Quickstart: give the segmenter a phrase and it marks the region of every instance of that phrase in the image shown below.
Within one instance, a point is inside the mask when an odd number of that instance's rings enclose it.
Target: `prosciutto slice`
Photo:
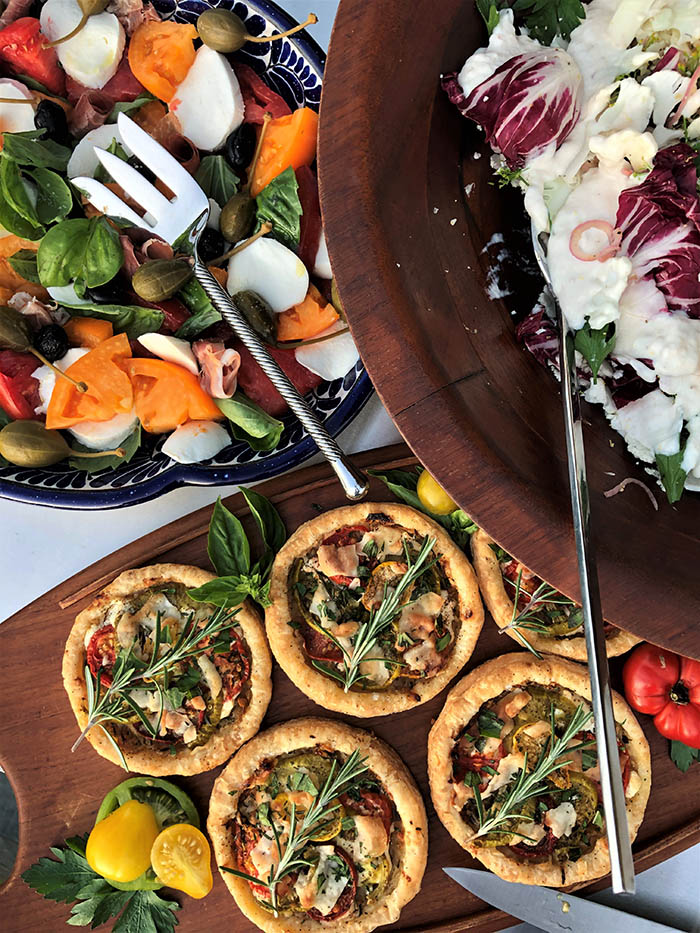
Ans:
[[[214,342],[206,340],[201,340],[194,343],[192,349],[201,368],[200,383],[204,391],[213,398],[231,398],[235,393],[237,386],[237,376],[241,360],[240,354],[234,348],[226,348],[223,343]]]

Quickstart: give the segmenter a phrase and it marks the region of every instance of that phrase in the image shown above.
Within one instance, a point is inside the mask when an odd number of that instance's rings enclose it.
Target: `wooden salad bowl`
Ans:
[[[326,66],[321,114],[319,161],[323,217],[334,273],[353,333],[374,384],[396,424],[415,453],[460,504],[500,544],[570,597],[578,596],[577,568],[572,534],[561,406],[557,382],[516,340],[513,316],[528,313],[540,290],[519,192],[495,187],[483,134],[449,103],[438,82],[441,74],[460,69],[467,56],[486,41],[485,27],[472,0],[412,0],[409,13],[403,0],[341,0]],[[675,507],[626,450],[622,438],[609,428],[600,409],[588,408],[585,440],[603,605],[606,619],[668,648],[700,659],[700,495],[687,492]],[[508,298],[491,300],[486,289],[494,286],[493,260],[506,249]],[[623,493],[607,499],[603,493],[628,476],[647,482],[660,504],[657,513],[643,490],[632,484]]]

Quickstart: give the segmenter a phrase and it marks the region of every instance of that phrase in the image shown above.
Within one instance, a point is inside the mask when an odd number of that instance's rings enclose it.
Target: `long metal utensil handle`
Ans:
[[[305,428],[333,469],[347,497],[352,500],[362,499],[368,492],[368,480],[351,462],[274,359],[244,316],[236,307],[230,297],[201,260],[195,258],[193,267],[195,276],[213,304],[232,328]]]
[[[569,478],[584,624],[600,772],[600,778],[610,855],[613,892],[633,894],[635,889],[634,867],[628,825],[611,694],[609,670],[596,564],[590,541],[590,507],[587,483],[578,379],[575,362],[574,336],[567,325],[558,302],[556,302],[560,342],[561,389],[564,411]]]

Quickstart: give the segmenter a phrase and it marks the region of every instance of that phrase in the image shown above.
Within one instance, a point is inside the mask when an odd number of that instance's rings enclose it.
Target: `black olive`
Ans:
[[[94,302],[106,304],[128,304],[130,303],[119,280],[115,278],[99,286],[89,287],[86,290],[87,297]]]
[[[214,259],[224,254],[225,250],[225,241],[220,232],[215,229],[210,227],[206,227],[200,237],[197,248],[200,258],[205,263],[209,263]]]
[[[156,177],[155,173],[149,168],[136,156],[132,155],[127,161],[129,165],[139,172],[147,181],[151,182],[155,181]]]
[[[244,123],[229,135],[225,143],[225,157],[235,171],[244,172],[252,161],[255,151],[257,139],[254,124]]]
[[[64,356],[68,350],[69,344],[67,335],[63,328],[55,324],[44,325],[33,337],[33,345],[48,361],[53,363]]]
[[[59,104],[54,101],[42,99],[37,106],[34,117],[35,128],[46,130],[45,138],[49,138],[58,143],[65,145],[70,145],[70,139],[65,111]]]

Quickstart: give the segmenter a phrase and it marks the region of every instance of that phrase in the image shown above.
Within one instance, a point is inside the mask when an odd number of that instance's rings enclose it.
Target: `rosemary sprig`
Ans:
[[[564,756],[575,749],[567,749],[568,744],[578,733],[582,731],[592,718],[592,712],[579,705],[561,736],[556,737],[553,706],[550,715],[550,734],[534,768],[528,772],[527,767],[527,755],[516,780],[501,803],[485,812],[478,787],[474,787],[479,825],[476,837],[485,836],[513,820],[525,818],[522,807],[526,801],[547,791],[546,779],[552,774],[571,763],[571,759]]]
[[[340,808],[339,797],[358,783],[358,778],[367,772],[366,759],[355,749],[339,769],[336,760],[332,761],[330,773],[309,808],[299,817],[294,803],[291,807],[289,825],[277,826],[271,810],[267,817],[275,842],[279,862],[272,866],[267,879],[261,879],[242,871],[220,865],[221,870],[234,875],[254,884],[266,887],[270,893],[270,907],[278,915],[277,886],[283,878],[298,870],[309,867],[310,863],[302,857],[303,851],[317,833],[319,826],[327,823]],[[286,833],[286,842],[282,837]]]
[[[126,724],[133,714],[137,715],[146,730],[154,737],[158,734],[164,709],[164,693],[158,677],[165,677],[172,666],[196,658],[211,647],[211,642],[236,625],[235,617],[239,610],[219,608],[201,625],[194,621],[194,611],[189,614],[177,639],[173,644],[164,643],[160,612],[156,615],[151,656],[147,663],[133,656],[133,646],[117,656],[112,672],[112,683],[103,690],[101,677],[93,675],[88,665],[84,668],[88,706],[88,722],[71,749],[75,750],[90,730],[96,726],[100,728],[117,753],[123,767],[128,770],[126,761],[115,739],[105,727],[108,722]],[[141,708],[127,692],[146,685],[152,685],[158,692],[160,699],[159,713],[155,727]]]
[[[328,631],[326,633],[343,655],[344,670],[335,677],[342,685],[346,693],[360,680],[366,679],[367,675],[360,673],[360,666],[364,661],[379,660],[401,666],[402,662],[393,661],[385,658],[377,659],[371,657],[371,653],[376,646],[380,635],[388,629],[396,615],[411,602],[402,602],[402,597],[412,585],[431,565],[426,563],[437,539],[425,537],[418,555],[412,560],[406,539],[403,543],[407,569],[394,588],[390,590],[385,583],[383,597],[378,607],[371,610],[368,621],[361,626],[350,650]]]
[[[520,598],[523,593],[522,586],[522,569],[521,567],[514,585],[513,607],[511,620],[507,625],[500,629],[501,632],[513,631],[520,642],[540,660],[542,656],[532,645],[524,633],[528,631],[539,634],[547,634],[548,628],[541,620],[541,613],[546,610],[547,605],[563,606],[567,608],[576,607],[576,603],[562,594],[545,582],[541,583],[531,595],[525,591],[529,601],[522,609],[518,609]]]

